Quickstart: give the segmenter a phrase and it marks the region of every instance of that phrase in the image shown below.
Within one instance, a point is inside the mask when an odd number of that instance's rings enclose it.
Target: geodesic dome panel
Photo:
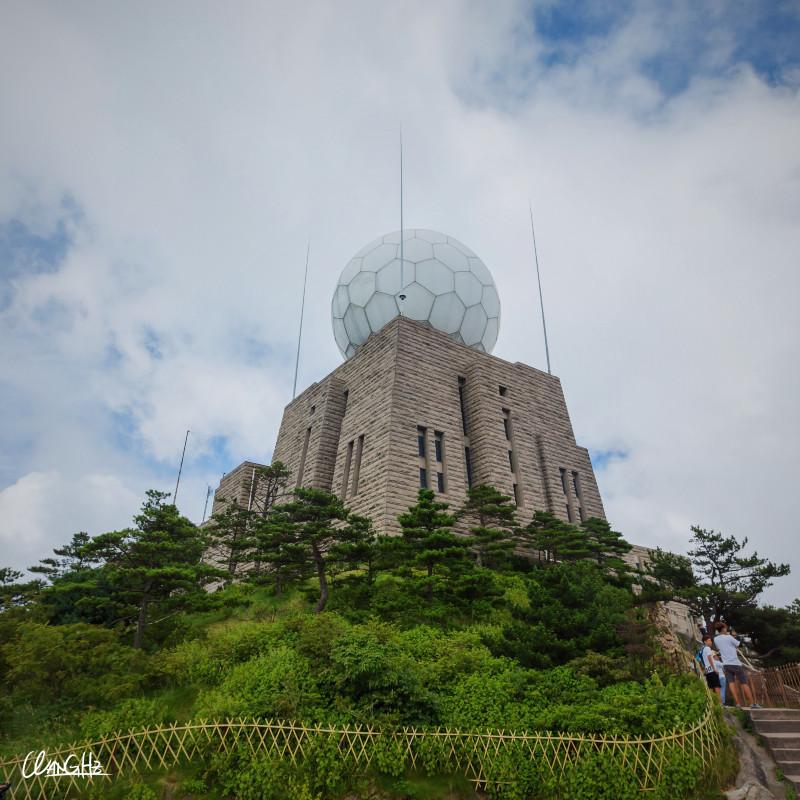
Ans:
[[[425,323],[447,334],[456,341],[482,351],[491,352],[498,337],[501,310],[499,296],[490,272],[474,252],[454,238],[435,231],[420,229],[411,229],[403,231],[403,261],[400,260],[400,231],[393,232],[377,239],[358,251],[341,273],[332,300],[332,321],[336,342],[345,359],[352,357],[363,342],[399,314]]]

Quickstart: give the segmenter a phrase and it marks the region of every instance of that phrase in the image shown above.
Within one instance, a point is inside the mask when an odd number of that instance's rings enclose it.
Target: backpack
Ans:
[[[711,666],[707,667],[703,659],[703,651],[705,648],[705,644],[695,653],[695,659],[699,666],[701,672],[710,674],[715,671],[713,664]]]

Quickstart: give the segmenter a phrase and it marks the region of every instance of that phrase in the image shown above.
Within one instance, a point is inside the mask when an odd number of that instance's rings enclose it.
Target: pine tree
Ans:
[[[264,520],[268,519],[279,500],[285,497],[290,473],[282,462],[276,461],[271,465],[255,469],[251,477],[243,485],[249,499],[247,506],[240,505],[235,501],[223,500],[223,509],[213,515],[210,524],[205,528],[211,544],[210,552],[218,564],[226,569],[228,574],[226,584],[244,575],[258,581],[265,567],[259,552],[260,543],[265,527]]]
[[[455,516],[447,513],[449,504],[435,501],[435,496],[433,490],[421,488],[418,494],[418,502],[398,517],[406,552],[412,565],[426,569],[425,593],[429,602],[433,600],[434,586],[434,572],[455,566],[464,560],[468,543],[464,538],[454,535],[450,530],[455,522]]]
[[[74,534],[72,540],[67,544],[59,548],[54,548],[53,552],[62,558],[49,558],[41,559],[38,565],[30,567],[30,571],[41,574],[51,581],[61,578],[70,573],[79,572],[92,567],[93,561],[84,551],[91,538],[87,532],[79,532]]]
[[[111,592],[118,600],[126,603],[132,608],[136,621],[133,647],[143,647],[145,630],[151,606],[174,610],[186,607],[203,585],[219,577],[220,571],[200,561],[207,542],[199,529],[179,513],[175,505],[164,503],[169,494],[150,490],[139,514],[133,519],[137,527],[102,534],[92,539],[82,550],[87,557],[100,560],[102,564],[97,577],[105,582]]]
[[[371,528],[357,521],[353,524],[347,524],[351,516],[340,498],[324,490],[312,488],[296,488],[292,502],[276,506],[273,511],[265,520],[259,546],[259,552],[269,564],[271,569],[280,572],[288,570],[296,577],[306,577],[312,569],[316,574],[319,586],[319,597],[315,609],[318,614],[325,609],[329,596],[328,570],[330,560],[336,558],[336,548],[345,545],[353,548],[372,537]]]
[[[24,573],[9,567],[0,567],[0,613],[12,608],[26,606],[38,595],[43,587],[43,582],[38,580],[30,581],[20,581]]]
[[[252,498],[252,510],[261,517],[267,516],[280,500],[287,499],[290,470],[280,461],[275,461],[271,465],[258,468],[255,473],[250,491]]]
[[[458,517],[476,523],[470,529],[477,566],[496,567],[507,562],[514,547],[512,532],[516,526],[516,510],[509,496],[504,495],[494,487],[483,484],[469,489],[466,503],[458,513]]]
[[[229,584],[241,574],[243,562],[251,560],[256,543],[254,532],[255,513],[242,507],[235,502],[224,500],[222,509],[212,516],[210,522],[205,528],[210,545],[207,554],[218,566],[226,572],[225,585]]]
[[[777,564],[759,556],[757,552],[747,555],[743,552],[748,542],[746,536],[741,542],[734,537],[693,526],[691,543],[695,546],[688,554],[696,573],[700,578],[695,588],[686,590],[684,594],[695,595],[691,603],[707,621],[729,620],[741,609],[754,606],[761,593],[772,584],[774,578],[790,574],[789,564]]]
[[[627,565],[623,557],[632,549],[632,545],[627,542],[619,532],[612,530],[610,524],[605,520],[595,517],[587,519],[581,526],[586,533],[588,541],[590,556],[599,565],[615,570],[619,575],[627,570]]]
[[[519,535],[520,541],[526,546],[545,554],[545,562],[572,561],[588,558],[591,554],[587,533],[574,526],[559,519],[550,512],[540,511],[535,511],[531,522],[523,528]]]
[[[342,570],[354,570],[365,569],[368,583],[373,582],[376,565],[376,537],[371,519],[354,514],[349,514],[346,526],[339,531],[337,543],[330,549],[329,560]]]

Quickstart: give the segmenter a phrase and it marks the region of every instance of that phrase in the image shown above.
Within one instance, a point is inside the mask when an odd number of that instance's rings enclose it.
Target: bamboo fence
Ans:
[[[759,704],[765,707],[782,708],[800,708],[800,664],[795,663],[782,666],[755,671],[748,674],[748,678],[752,685],[755,697]]]
[[[342,760],[363,771],[376,759],[376,745],[388,746],[401,758],[405,768],[425,769],[427,752],[435,751],[442,771],[462,773],[479,788],[513,781],[521,759],[539,761],[539,766],[557,779],[569,768],[598,753],[608,753],[638,782],[642,791],[651,791],[657,787],[672,755],[678,750],[695,756],[704,768],[710,767],[721,744],[720,716],[711,697],[704,715],[695,725],[652,736],[575,734],[546,732],[520,733],[501,731],[469,732],[447,729],[402,728],[390,731],[368,726],[331,727],[283,721],[245,719],[165,724],[142,730],[112,733],[95,742],[77,743],[47,753],[47,760],[79,759],[89,752],[107,774],[90,778],[74,776],[53,777],[45,775],[23,778],[24,755],[0,762],[0,780],[11,781],[13,800],[38,800],[80,796],[91,785],[119,780],[155,769],[170,769],[182,763],[244,748],[253,755],[267,755],[299,764],[321,739],[336,748]]]

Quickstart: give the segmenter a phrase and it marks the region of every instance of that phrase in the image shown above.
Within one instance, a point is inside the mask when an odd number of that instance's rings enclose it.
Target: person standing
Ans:
[[[732,692],[734,700],[737,706],[754,706],[753,697],[746,672],[738,656],[738,649],[741,643],[730,633],[726,622],[719,621],[714,625],[717,633],[713,641],[721,657],[727,683]]]
[[[716,660],[711,646],[712,642],[712,637],[708,634],[703,637],[703,647],[701,651],[701,659],[705,677],[708,688],[714,691],[721,700],[721,685],[716,666]]]
[[[724,668],[720,657],[718,653],[715,653],[715,665],[720,683],[720,694],[721,704],[725,706],[726,696],[727,680],[725,676]]]

